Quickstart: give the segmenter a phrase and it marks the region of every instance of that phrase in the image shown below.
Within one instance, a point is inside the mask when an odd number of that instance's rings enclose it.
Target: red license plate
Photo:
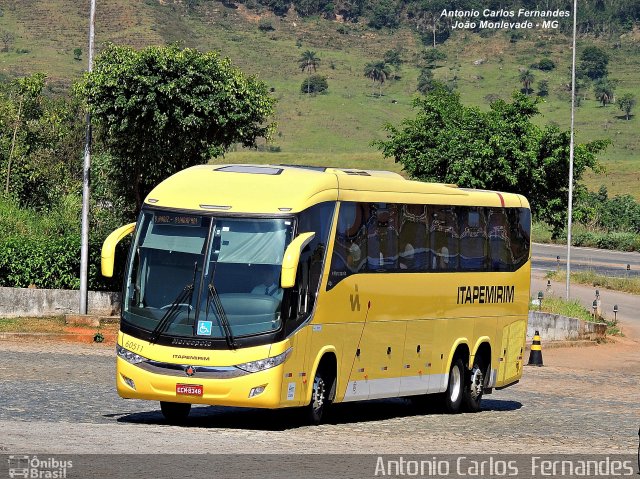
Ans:
[[[181,384],[176,384],[176,395],[199,396],[203,396],[203,385]]]

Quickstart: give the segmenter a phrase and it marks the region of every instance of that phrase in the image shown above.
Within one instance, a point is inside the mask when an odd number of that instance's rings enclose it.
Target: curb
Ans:
[[[25,339],[46,340],[87,343],[94,343],[94,337],[95,333],[80,334],[74,333],[34,333],[12,332],[0,332],[0,341],[4,340],[8,341]],[[115,342],[118,333],[103,333],[104,343],[108,343]]]
[[[593,340],[569,340],[565,341],[545,341],[542,348],[547,349],[567,348],[574,347],[586,347],[597,346],[599,343]],[[530,351],[531,342],[527,342],[525,345],[525,351]]]
[[[64,315],[65,320],[65,324],[70,325],[80,326],[97,327],[109,324],[117,324],[121,321],[119,316],[107,316],[91,315],[69,314]]]

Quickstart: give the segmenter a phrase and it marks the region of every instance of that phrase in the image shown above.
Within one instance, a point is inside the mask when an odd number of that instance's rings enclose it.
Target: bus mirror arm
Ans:
[[[104,277],[112,277],[113,273],[115,257],[115,249],[117,244],[125,237],[134,231],[136,223],[130,223],[119,228],[112,232],[106,239],[103,244],[101,252],[101,272]]]
[[[282,264],[281,277],[281,288],[290,288],[294,286],[296,279],[297,270],[301,253],[310,241],[312,241],[315,236],[315,232],[308,232],[299,234],[289,245],[285,251]]]

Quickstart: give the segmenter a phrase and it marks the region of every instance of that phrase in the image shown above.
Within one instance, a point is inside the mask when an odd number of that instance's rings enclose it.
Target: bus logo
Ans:
[[[9,477],[12,478],[20,477],[29,478],[30,462],[30,457],[25,455],[23,456],[16,456],[12,455],[8,457],[9,469]]]
[[[359,286],[355,285],[355,295],[353,294],[350,295],[350,299],[351,309],[353,311],[360,311],[360,303],[359,298],[358,287]]]
[[[186,375],[190,377],[195,375],[196,371],[196,368],[192,366],[187,366],[184,370]]]

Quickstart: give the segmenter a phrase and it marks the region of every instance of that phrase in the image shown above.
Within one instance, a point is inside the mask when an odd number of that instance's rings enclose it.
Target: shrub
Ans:
[[[275,29],[273,26],[271,21],[267,19],[261,19],[258,26],[258,29],[263,32],[274,31]]]
[[[554,61],[548,58],[543,58],[536,64],[531,67],[536,68],[543,71],[549,71],[554,70],[556,66]]]
[[[38,212],[18,207],[7,200],[0,200],[0,277],[0,286],[15,287],[27,287],[32,284],[40,288],[61,289],[79,289],[80,255],[80,231],[78,226],[79,200],[74,197],[66,198],[46,212]],[[88,283],[90,289],[117,291],[121,289],[123,271],[126,260],[127,240],[120,245],[116,254],[116,270],[113,278],[102,278],[100,271],[100,256],[102,243],[107,234],[104,230],[109,230],[113,227],[107,224],[103,228],[93,225],[90,231]]]

